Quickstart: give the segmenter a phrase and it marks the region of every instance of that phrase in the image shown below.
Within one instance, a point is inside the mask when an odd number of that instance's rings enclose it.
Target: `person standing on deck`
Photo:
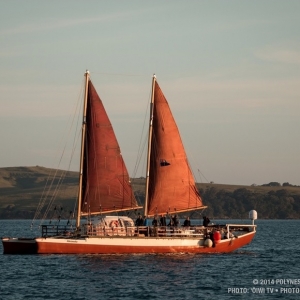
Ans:
[[[158,222],[156,217],[155,216],[152,222],[152,224],[155,228],[156,227],[158,226]]]
[[[175,227],[178,227],[179,225],[179,220],[177,215],[174,215],[173,219],[173,223]]]
[[[184,222],[183,226],[186,227],[190,227],[191,225],[190,219],[188,216]]]
[[[163,215],[161,215],[160,222],[160,226],[161,226],[165,227],[166,225],[166,217]]]
[[[139,215],[135,223],[135,224],[137,227],[142,226],[143,226],[144,221],[143,220],[141,216],[142,215]]]
[[[210,222],[210,219],[208,217],[204,216],[203,217],[203,226],[206,227],[207,227]]]
[[[157,236],[157,232],[158,230],[157,225],[158,227],[158,221],[156,217],[154,215],[154,218],[152,222],[153,227],[152,232],[153,232],[153,236]]]

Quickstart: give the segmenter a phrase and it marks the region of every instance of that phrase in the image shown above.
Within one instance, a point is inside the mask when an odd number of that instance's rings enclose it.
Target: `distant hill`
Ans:
[[[55,205],[59,208],[64,208],[59,213],[64,217],[68,217],[70,211],[74,210],[74,204],[77,196],[78,182],[78,173],[51,169],[38,166],[32,167],[20,167],[0,168],[0,218],[4,219],[13,218],[33,218],[38,204],[43,194],[46,183],[51,183],[50,193],[57,194]],[[203,213],[213,218],[248,218],[248,210],[255,209],[258,211],[259,218],[300,218],[300,187],[296,186],[275,184],[259,186],[251,186],[231,185],[208,183],[197,183],[197,186],[203,199],[204,204],[209,206],[207,210]],[[145,178],[133,178],[132,182],[133,188],[141,205],[144,201],[144,196]],[[56,190],[57,183],[61,182],[60,189]],[[52,182],[53,175],[56,174],[56,179]]]
[[[74,206],[74,201],[76,197],[78,177],[78,172],[67,172],[63,170],[57,170],[36,166],[34,167],[22,167],[0,168],[0,218],[32,218],[43,193],[44,193],[46,183],[51,184],[52,182],[50,193],[57,193],[57,205],[60,205],[69,209]],[[56,191],[57,184],[61,179],[63,175],[64,179],[60,188],[60,192]],[[56,178],[53,182],[51,181],[56,173]]]

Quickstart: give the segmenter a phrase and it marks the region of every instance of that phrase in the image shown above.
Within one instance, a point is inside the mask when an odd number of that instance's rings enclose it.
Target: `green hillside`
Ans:
[[[0,218],[4,219],[11,218],[33,218],[37,206],[41,199],[44,199],[46,182],[51,187],[47,194],[51,199],[56,194],[56,199],[52,206],[53,212],[49,213],[58,213],[63,217],[68,217],[70,212],[74,209],[74,205],[77,195],[78,173],[35,166],[36,167],[22,167],[0,168]],[[204,204],[208,206],[204,213],[213,218],[247,218],[249,210],[254,209],[258,211],[259,218],[300,218],[300,187],[287,184],[282,185],[278,183],[270,183],[266,186],[251,186],[229,185],[209,183],[196,183]],[[132,184],[136,195],[141,205],[144,200],[144,194],[145,178],[134,178]],[[60,183],[60,189],[56,189],[58,183]],[[56,179],[52,181],[54,174]]]
[[[49,198],[52,195],[57,194],[55,205],[65,207],[66,212],[70,210],[76,198],[78,176],[76,172],[67,172],[63,170],[56,170],[37,166],[35,167],[22,167],[0,168],[0,218],[32,218],[36,210],[37,206],[43,195],[48,195]],[[49,190],[45,190],[46,184],[51,187]],[[61,182],[59,190],[57,190],[57,185]],[[53,179],[55,174],[55,181]]]

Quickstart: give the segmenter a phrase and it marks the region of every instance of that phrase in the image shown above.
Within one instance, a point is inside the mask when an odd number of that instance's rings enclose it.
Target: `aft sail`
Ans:
[[[182,212],[205,208],[202,203],[202,200],[195,185],[195,181],[186,155],[179,131],[167,101],[154,76],[153,78],[152,95],[150,117],[149,142],[148,149],[148,164],[147,171],[146,192],[145,215],[150,216],[161,214]]]
[[[129,175],[122,156],[119,145],[112,126],[101,100],[91,81],[87,72],[85,109],[83,120],[83,135],[82,160],[81,164],[82,168],[81,174],[82,190],[79,194],[80,199],[79,203],[81,216],[86,215],[90,215],[135,209],[139,208],[131,186]]]

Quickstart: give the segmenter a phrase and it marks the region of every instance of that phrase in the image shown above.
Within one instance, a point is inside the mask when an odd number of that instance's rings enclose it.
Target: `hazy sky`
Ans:
[[[1,144],[0,167],[33,166],[55,167],[59,158],[58,152],[71,114],[81,94],[85,69],[90,69],[92,80],[105,106],[116,132],[130,175],[133,173],[150,93],[152,73],[156,73],[158,81],[174,113],[197,181],[236,184],[261,184],[275,181],[300,185],[300,1],[253,0],[249,1],[164,1],[160,0],[144,1],[88,1],[0,0],[0,130]],[[77,166],[71,165],[72,170],[77,170]]]

